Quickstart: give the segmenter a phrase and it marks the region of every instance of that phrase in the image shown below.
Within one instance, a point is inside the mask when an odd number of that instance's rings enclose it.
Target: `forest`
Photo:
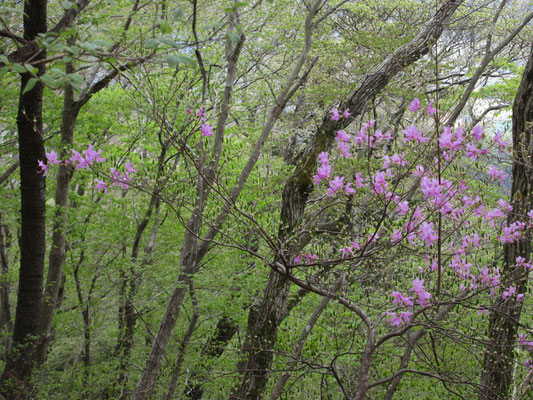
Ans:
[[[226,399],[436,400],[440,399],[533,400],[533,300],[531,293],[533,203],[533,0],[0,0],[0,400],[52,399],[183,400]]]

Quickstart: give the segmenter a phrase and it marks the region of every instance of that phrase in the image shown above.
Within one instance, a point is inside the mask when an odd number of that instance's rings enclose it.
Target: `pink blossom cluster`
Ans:
[[[129,161],[126,161],[125,166],[126,171],[121,172],[112,167],[110,168],[110,172],[113,186],[121,187],[124,189],[128,189],[131,178],[130,174],[137,172],[137,171]],[[107,184],[101,180],[97,180],[97,184],[96,187],[98,191],[104,191],[104,193],[107,193]]]
[[[518,334],[518,343],[529,352],[533,354],[533,341],[527,340],[527,336],[523,333]],[[532,359],[528,357],[524,362],[524,364],[527,368],[532,369],[533,369],[533,361]]]
[[[308,253],[306,253],[305,256],[305,264],[311,264],[317,261],[318,260],[318,256],[314,254]],[[294,258],[293,263],[294,264],[299,265],[302,260],[302,255],[300,254]]]
[[[367,247],[369,236],[373,242],[384,234],[393,246],[408,246],[417,251],[425,253],[427,267],[419,267],[420,272],[429,274],[441,269],[435,255],[437,247],[450,261],[443,261],[442,270],[446,277],[455,277],[459,291],[485,290],[494,298],[499,288],[502,297],[522,301],[524,295],[517,292],[513,285],[500,290],[502,278],[498,267],[478,265],[479,260],[472,257],[486,246],[501,243],[513,243],[523,239],[525,230],[533,227],[533,209],[528,213],[526,221],[506,222],[507,217],[513,209],[507,200],[499,199],[496,206],[490,207],[484,203],[478,190],[470,188],[462,178],[456,179],[450,171],[453,162],[462,158],[480,162],[493,149],[501,153],[507,150],[509,143],[503,139],[503,134],[499,131],[490,142],[484,140],[485,134],[483,127],[476,125],[468,132],[462,127],[453,128],[447,126],[434,134],[426,133],[415,125],[411,125],[403,130],[403,142],[390,143],[392,133],[384,134],[375,128],[375,120],[363,124],[362,128],[354,136],[340,129],[335,138],[340,157],[345,158],[353,157],[353,148],[359,146],[358,154],[365,150],[369,153],[366,173],[353,171],[353,189],[347,178],[340,173],[335,174],[330,159],[332,155],[325,152],[319,154],[317,171],[312,182],[317,185],[326,180],[325,191],[327,196],[332,197],[341,192],[354,195],[355,189],[364,188],[365,177],[370,183],[369,190],[358,191],[362,196],[352,199],[364,201],[356,206],[362,208],[366,204],[379,204],[384,208],[382,221],[378,227],[371,226],[372,234],[362,232],[358,235],[359,239],[340,249],[342,260],[361,255]],[[414,296],[404,296],[399,290],[392,293],[394,305],[401,307],[428,306],[432,295],[424,288],[424,280],[418,278],[412,281]],[[486,172],[496,184],[502,185],[508,177],[504,170],[493,165],[489,165]],[[399,313],[389,313],[391,324],[400,328],[410,321],[411,310]],[[430,153],[436,144],[441,156],[422,163],[417,155],[425,151],[425,142]],[[532,270],[532,263],[518,257],[515,264],[526,271]],[[416,98],[408,108],[414,113],[420,109],[420,101]],[[342,117],[337,110],[332,110],[332,120],[338,120]],[[426,110],[432,116],[436,111],[431,101]],[[418,184],[413,194],[412,183],[415,178]],[[402,151],[406,146],[418,151],[406,152]],[[371,159],[380,160],[376,170]]]
[[[393,291],[391,295],[393,298],[393,304],[399,307],[412,307],[416,304],[425,307],[429,305],[429,301],[432,296],[424,287],[424,279],[416,278],[411,282],[413,287],[409,290],[414,293],[414,297],[408,297],[397,291]],[[410,322],[412,314],[412,311],[404,311],[399,313],[395,312],[390,312],[386,314],[390,317],[389,321],[392,326],[401,327]]]
[[[38,165],[40,169],[37,173],[43,173],[43,177],[47,174],[49,165],[58,164],[73,166],[76,170],[84,169],[89,170],[94,163],[101,163],[107,160],[101,156],[102,150],[95,150],[93,145],[90,144],[87,149],[80,153],[74,149],[70,150],[73,154],[71,158],[67,160],[60,160],[57,152],[53,150],[46,153],[47,163],[45,163],[38,159]],[[121,172],[111,167],[110,169],[110,173],[113,186],[119,186],[125,189],[129,188],[129,183],[131,179],[131,174],[138,172],[129,161],[126,161],[125,166],[125,171]],[[95,188],[99,191],[107,192],[108,186],[106,182],[97,178]]]
[[[420,101],[418,98],[414,98],[411,102],[409,107],[409,111],[414,112],[418,111],[420,108]],[[431,100],[428,105],[426,109],[429,115],[433,115],[437,112],[437,108],[433,107],[434,102],[435,101]]]
[[[47,160],[46,164],[42,160],[38,160],[38,166],[40,169],[37,173],[43,173],[43,177],[47,174],[49,165],[57,164],[70,165],[68,164],[75,166],[75,169],[85,169],[89,170],[89,167],[95,162],[101,163],[107,160],[101,157],[102,150],[95,151],[93,145],[90,144],[87,149],[82,152],[82,154],[73,149],[70,151],[74,154],[69,160],[60,160],[57,152],[53,150],[49,152],[45,153]]]
[[[351,115],[349,109],[345,109],[345,110],[342,115],[340,114],[338,109],[337,108],[333,108],[332,111],[331,120],[336,121],[340,120],[342,117],[347,118],[349,118]]]
[[[213,135],[213,127],[209,124],[205,122],[206,120],[206,113],[203,107],[204,106],[201,106],[196,113],[196,116],[204,123],[202,123],[200,128],[201,134],[201,136],[205,137],[209,137]],[[186,111],[188,114],[192,114],[192,113],[191,109],[187,108]]]

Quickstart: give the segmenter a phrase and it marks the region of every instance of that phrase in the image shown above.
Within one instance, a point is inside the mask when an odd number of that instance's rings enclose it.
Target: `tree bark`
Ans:
[[[8,334],[4,332],[3,336],[6,338],[2,340],[6,350],[6,356],[8,355],[11,344],[10,334],[12,333],[11,308],[9,297],[10,291],[10,286],[8,278],[9,268],[9,262],[6,248],[10,246],[9,231],[7,226],[4,222],[2,213],[0,211],[0,264],[1,268],[0,270],[1,274],[0,281],[0,333],[5,329]]]
[[[51,326],[53,314],[57,302],[62,273],[62,268],[65,256],[65,248],[69,187],[73,172],[72,166],[63,164],[59,165],[56,181],[55,208],[52,236],[52,243],[50,251],[47,278],[44,290],[44,300],[41,305],[40,320],[41,335],[37,352],[38,362],[43,363],[46,359],[51,336]],[[73,140],[75,123],[80,109],[74,106],[74,89],[70,86],[66,86],[64,90],[64,103],[62,115],[61,134],[61,144],[60,159],[67,159]],[[73,73],[73,67],[70,62],[66,67],[66,73]]]
[[[511,199],[513,209],[508,218],[508,224],[518,221],[523,221],[528,225],[527,214],[533,207],[533,177],[531,160],[533,156],[533,96],[533,46],[523,74],[521,83],[514,101],[512,122],[513,142],[512,186]],[[513,376],[512,369],[522,303],[513,296],[505,300],[500,297],[493,306],[490,316],[488,342],[484,357],[479,400],[508,399]],[[529,261],[531,252],[531,232],[529,227],[517,242],[504,245],[504,265],[502,271],[502,291],[511,285],[516,286],[516,293],[526,293],[528,274],[522,266],[516,266],[516,259],[519,255]]]
[[[16,309],[12,348],[1,379],[1,392],[11,399],[27,397],[31,376],[36,358],[36,346],[39,333],[39,321],[42,293],[45,247],[45,177],[38,173],[38,160],[45,161],[42,114],[43,84],[38,81],[33,89],[22,94],[31,77],[30,73],[21,74],[21,84],[17,119],[20,167],[21,214],[20,265],[18,296]],[[29,42],[47,30],[47,0],[29,0],[24,3],[24,39]],[[41,49],[33,61],[37,61],[46,57],[46,51]],[[44,74],[44,64],[38,64],[38,75]]]
[[[317,157],[320,152],[327,151],[331,146],[337,131],[346,127],[363,112],[366,103],[380,92],[396,74],[426,54],[441,35],[448,20],[463,0],[447,0],[435,14],[426,27],[412,40],[399,48],[382,62],[376,69],[363,77],[358,87],[339,108],[349,109],[353,119],[331,120],[329,110],[324,117],[313,140],[307,147],[301,160],[285,185],[282,196],[279,237],[279,241],[285,250],[284,258],[291,261],[300,250],[300,246],[291,235],[302,219],[307,201],[313,189],[311,178],[315,170]],[[256,400],[262,398],[268,381],[268,373],[271,367],[278,329],[283,319],[290,283],[286,277],[272,270],[269,277],[261,304],[250,307],[246,339],[240,353],[248,359],[239,363],[237,368],[242,375],[240,384],[231,395],[231,400]]]

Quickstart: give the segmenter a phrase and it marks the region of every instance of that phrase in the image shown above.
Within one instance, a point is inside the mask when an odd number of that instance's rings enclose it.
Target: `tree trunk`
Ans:
[[[180,271],[175,288],[172,293],[157,334],[154,340],[141,377],[130,400],[141,400],[150,397],[153,392],[167,346],[180,313],[180,309],[187,292],[187,286],[190,282],[190,278],[196,271],[198,255],[198,239],[204,210],[210,187],[215,179],[221,154],[226,122],[229,112],[233,89],[237,76],[237,65],[245,39],[244,33],[238,32],[238,42],[234,46],[229,34],[227,41],[227,57],[228,63],[225,88],[221,103],[221,111],[218,115],[212,154],[212,160],[209,166],[203,170],[197,179],[197,190],[194,210],[188,221],[181,251],[180,264]],[[230,16],[229,33],[235,27],[237,15],[232,12]]]
[[[196,371],[191,376],[192,385],[188,386],[185,390],[184,394],[192,400],[200,400],[203,395],[203,385],[208,379],[207,373],[209,370],[209,366],[207,364],[210,360],[221,356],[226,346],[238,330],[236,323],[230,318],[224,315],[217,323],[214,334],[212,336],[205,345],[200,358],[201,362]]]
[[[19,286],[13,337],[13,345],[1,379],[1,391],[11,399],[26,397],[35,360],[36,340],[39,334],[39,321],[42,293],[45,246],[45,177],[38,173],[38,160],[45,161],[42,115],[43,83],[37,82],[33,89],[23,94],[24,89],[32,76],[28,73],[21,74],[21,85],[17,121],[19,146],[21,201],[21,225]],[[32,42],[39,34],[47,32],[47,0],[29,0],[24,2],[24,39]],[[34,63],[45,58],[47,53],[41,49],[33,59]],[[38,64],[38,75],[44,74],[44,63]]]
[[[73,170],[72,166],[61,164],[58,169],[56,181],[55,206],[51,249],[50,249],[48,270],[46,284],[44,291],[44,300],[41,306],[40,325],[41,335],[37,352],[39,363],[43,363],[46,359],[51,336],[51,326],[53,314],[57,303],[62,274],[62,268],[65,256],[65,247],[68,205],[68,193]],[[62,114],[60,159],[67,159],[73,140],[75,122],[79,111],[74,102],[74,89],[70,86],[66,86],[64,90],[64,105]],[[73,67],[70,62],[66,67],[66,73],[73,73]]]
[[[312,142],[307,146],[302,159],[288,180],[283,190],[281,207],[279,240],[286,252],[284,259],[291,260],[300,252],[300,246],[291,235],[303,218],[305,207],[310,194],[314,188],[311,179],[316,167],[318,154],[329,149],[334,141],[336,132],[348,126],[357,116],[361,115],[368,100],[373,98],[387,85],[391,78],[426,54],[442,33],[448,20],[463,0],[449,0],[439,9],[425,28],[412,40],[399,48],[379,65],[375,70],[363,77],[358,87],[349,97],[340,109],[349,109],[353,118],[332,121],[328,110]],[[290,284],[286,277],[271,271],[262,302],[259,306],[253,306],[249,313],[246,339],[240,353],[248,359],[239,363],[237,368],[242,375],[241,382],[231,395],[231,400],[256,400],[262,398],[268,381],[268,373],[272,364],[274,347],[277,339],[277,331],[284,315]]]
[[[522,304],[514,296],[505,300],[500,297],[493,306],[490,316],[488,345],[484,357],[479,400],[508,399],[512,380],[512,373],[518,326],[522,308]],[[513,209],[508,218],[508,224],[518,221],[523,221],[528,224],[527,212],[533,208],[533,176],[531,162],[533,155],[533,96],[533,45],[531,51],[513,107],[513,145],[512,184],[511,200]],[[502,290],[515,285],[517,293],[526,293],[528,275],[524,268],[516,265],[516,259],[519,255],[529,261],[531,250],[531,234],[529,227],[518,242],[504,244],[504,264],[502,272]]]
[[[3,333],[4,338],[3,340],[6,351],[6,356],[8,355],[11,343],[10,333],[12,333],[11,308],[9,297],[10,291],[10,286],[8,278],[9,268],[9,262],[7,252],[7,248],[10,244],[8,227],[4,223],[2,214],[0,211],[0,263],[1,267],[0,272],[1,272],[0,283],[0,332],[4,330],[8,331]]]

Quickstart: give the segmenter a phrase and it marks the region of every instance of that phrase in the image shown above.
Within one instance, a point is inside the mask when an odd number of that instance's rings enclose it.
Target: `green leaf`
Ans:
[[[66,10],[71,9],[73,6],[74,8],[75,3],[71,1],[62,1],[61,4],[62,8]]]
[[[77,74],[73,73],[69,74],[68,73],[67,77],[72,83],[81,84],[85,81],[84,80],[83,77]]]
[[[181,19],[183,15],[183,9],[180,7],[178,7],[176,11],[173,14],[174,18],[177,20],[181,20]]]
[[[183,64],[192,67],[194,67],[196,64],[195,60],[187,56],[181,55],[169,55],[166,57],[166,61],[171,68],[175,67],[179,64]]]
[[[41,81],[47,86],[52,88],[56,88],[57,86],[57,80],[56,80],[48,74],[45,74],[41,76]]]
[[[35,86],[38,80],[37,79],[32,77],[33,78],[30,78],[24,88],[22,93],[23,95],[29,91],[31,91]]]
[[[184,64],[191,67],[195,67],[196,65],[196,60],[187,56],[183,55],[178,55],[177,58],[178,58],[180,63]]]
[[[24,16],[24,14],[23,10],[18,9],[10,7],[4,7],[4,10],[18,14],[22,16]]]
[[[158,48],[160,44],[160,40],[155,38],[151,38],[147,40],[145,44],[148,49],[156,49]]]
[[[107,41],[98,39],[91,42],[100,47],[107,47],[111,46],[111,43]]]
[[[27,72],[23,65],[16,63],[15,63],[11,65],[11,67],[15,72],[20,73],[25,73]]]
[[[163,20],[161,21],[160,22],[160,29],[163,34],[170,34],[172,31],[172,27],[169,25],[167,21]]]
[[[163,38],[159,40],[161,41],[161,42],[170,46],[177,49],[178,48],[180,47],[178,43],[175,41],[171,39],[165,38]]]
[[[24,66],[26,70],[32,74],[37,74],[38,70],[39,69],[35,67],[30,64],[26,63],[25,62]]]
[[[235,2],[232,8],[234,9],[232,10],[235,10],[241,7],[247,6],[248,4],[248,2],[240,1],[236,2]]]
[[[80,51],[79,47],[75,46],[71,46],[67,47],[67,49],[69,52],[75,56],[79,56],[80,52]]]
[[[169,66],[169,67],[174,68],[179,64],[179,60],[177,56],[172,55],[168,55],[166,58],[166,61]]]
[[[2,80],[9,70],[9,67],[5,66],[0,69],[0,81],[2,81]]]

